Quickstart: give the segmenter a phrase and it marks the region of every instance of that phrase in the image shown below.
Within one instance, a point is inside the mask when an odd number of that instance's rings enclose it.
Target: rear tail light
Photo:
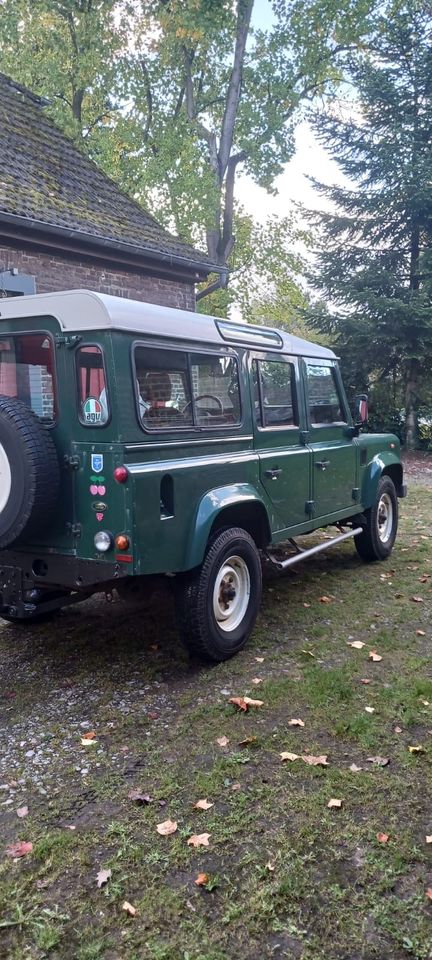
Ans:
[[[115,537],[115,545],[117,550],[124,551],[128,549],[130,545],[129,538],[124,534],[120,534]]]
[[[98,552],[106,552],[113,547],[113,537],[111,533],[107,531],[100,530],[95,534],[94,539],[94,544]]]
[[[114,478],[118,483],[122,484],[126,482],[128,478],[129,474],[127,469],[123,464],[122,466],[116,467],[113,472]]]

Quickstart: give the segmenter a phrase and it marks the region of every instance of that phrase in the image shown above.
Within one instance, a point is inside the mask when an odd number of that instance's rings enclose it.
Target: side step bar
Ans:
[[[303,549],[299,548],[295,541],[291,541],[295,547],[297,551],[294,555],[287,558],[286,560],[280,561],[269,553],[265,554],[279,570],[283,570],[294,565],[299,562],[325,550],[332,546],[340,543],[349,538],[354,537],[363,531],[363,527],[358,527],[341,534],[324,543],[315,546],[309,549]]]

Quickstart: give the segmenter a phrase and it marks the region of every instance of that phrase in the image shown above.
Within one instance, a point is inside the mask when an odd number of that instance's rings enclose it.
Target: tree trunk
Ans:
[[[419,387],[420,365],[418,359],[412,358],[407,361],[405,379],[405,415],[406,437],[406,445],[408,449],[413,449],[417,447],[419,438],[418,421],[419,393]]]

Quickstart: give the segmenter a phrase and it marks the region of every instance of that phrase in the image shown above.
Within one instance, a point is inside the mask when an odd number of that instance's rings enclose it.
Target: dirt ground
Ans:
[[[4,624],[0,629],[1,682],[0,691],[0,811],[2,851],[0,855],[0,957],[9,960],[212,960],[272,960],[429,960],[432,956],[432,838],[431,773],[432,750],[431,589],[432,580],[431,461],[410,457],[406,461],[410,495],[401,505],[400,534],[390,562],[363,566],[350,541],[282,576],[266,568],[262,611],[250,645],[231,662],[211,667],[190,661],[178,643],[169,594],[138,610],[97,598],[65,611],[52,624],[20,629]],[[24,857],[7,856],[8,845],[22,841],[33,844]],[[228,701],[245,695],[262,702],[243,711]],[[167,820],[177,825],[172,835],[161,836],[156,827]],[[196,809],[197,800],[208,800],[208,809]],[[99,871],[108,871],[99,887]],[[198,835],[198,847],[187,842]]]

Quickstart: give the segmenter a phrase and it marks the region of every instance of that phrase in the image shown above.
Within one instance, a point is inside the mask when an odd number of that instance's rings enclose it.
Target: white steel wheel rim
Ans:
[[[231,556],[225,560],[218,572],[215,581],[213,593],[213,613],[219,628],[227,633],[233,632],[241,623],[244,618],[249,604],[251,588],[249,569],[244,559],[238,556]]]
[[[12,483],[11,471],[8,457],[2,444],[0,444],[0,513],[3,511],[9,499]]]
[[[383,493],[378,504],[377,520],[379,540],[384,544],[390,539],[393,527],[393,504],[391,498],[388,493]]]

